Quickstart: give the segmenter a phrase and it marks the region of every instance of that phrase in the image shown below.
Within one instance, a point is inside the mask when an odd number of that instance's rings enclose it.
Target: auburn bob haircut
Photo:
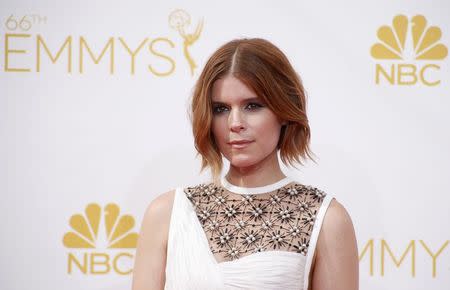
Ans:
[[[254,91],[281,120],[287,121],[287,125],[283,125],[280,133],[280,137],[277,147],[280,152],[280,158],[285,165],[295,167],[295,163],[302,164],[302,159],[313,158],[309,147],[310,137],[310,129],[306,113],[306,95],[300,78],[282,51],[267,40],[256,38],[249,39],[237,39],[226,43],[213,53],[207,62],[195,85],[192,99],[190,115],[196,151],[202,156],[201,172],[209,166],[214,180],[219,176],[223,165],[222,156],[217,146],[211,129],[212,125],[213,111],[211,97],[212,88],[215,81],[228,75],[236,77]]]

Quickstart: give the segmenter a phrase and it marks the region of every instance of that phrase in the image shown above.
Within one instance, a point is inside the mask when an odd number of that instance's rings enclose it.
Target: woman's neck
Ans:
[[[255,165],[248,167],[236,167],[230,164],[230,168],[228,172],[225,177],[232,184],[237,186],[248,187],[259,187],[274,183],[286,177],[280,168],[277,156],[276,151],[264,160]]]

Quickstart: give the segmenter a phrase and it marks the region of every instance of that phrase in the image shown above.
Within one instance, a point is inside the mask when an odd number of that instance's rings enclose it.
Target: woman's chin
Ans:
[[[238,168],[245,168],[253,166],[256,162],[252,159],[248,158],[234,158],[230,160],[229,159],[230,165],[230,166]]]

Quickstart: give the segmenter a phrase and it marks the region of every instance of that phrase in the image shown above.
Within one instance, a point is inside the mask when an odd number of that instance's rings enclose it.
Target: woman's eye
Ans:
[[[252,110],[258,109],[262,107],[262,105],[257,103],[250,103],[247,105],[247,109]]]
[[[223,105],[215,105],[217,106],[213,106],[213,114],[220,114],[224,112],[229,111],[229,109],[227,106]],[[244,110],[254,111],[264,106],[258,103],[248,103],[245,107]]]
[[[213,113],[215,114],[219,114],[227,110],[228,109],[224,106],[217,106],[213,107]]]

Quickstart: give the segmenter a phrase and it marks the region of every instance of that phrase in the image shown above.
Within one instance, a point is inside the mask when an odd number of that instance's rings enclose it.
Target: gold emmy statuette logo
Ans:
[[[376,65],[376,83],[379,84],[382,75],[390,84],[403,85],[413,85],[417,83],[421,83],[427,86],[435,86],[439,84],[440,80],[431,80],[430,76],[431,70],[438,71],[441,67],[435,63],[428,63],[431,61],[435,62],[445,59],[448,53],[447,47],[440,42],[442,34],[441,29],[436,26],[428,26],[426,18],[422,15],[416,15],[409,20],[407,16],[402,15],[398,15],[393,18],[392,26],[381,26],[378,30],[377,35],[379,41],[371,47],[371,56],[378,60],[403,61],[399,64],[392,63],[390,69],[387,69],[380,64]],[[415,61],[428,61],[428,62],[417,65],[409,62]]]
[[[185,11],[181,9],[177,9],[170,13],[169,18],[169,23],[170,27],[176,30],[184,40],[183,43],[183,52],[185,57],[188,62],[190,69],[191,75],[193,75],[194,71],[197,66],[190,54],[188,48],[197,41],[202,31],[203,27],[203,19],[198,23],[194,33],[186,33],[186,28],[191,24],[191,18],[189,14]]]
[[[128,252],[101,253],[93,251],[85,252],[79,250],[98,249],[135,249],[137,244],[138,234],[132,231],[135,224],[134,218],[130,215],[120,215],[120,209],[118,205],[112,203],[108,204],[102,209],[97,203],[92,203],[86,206],[84,214],[74,214],[70,219],[69,223],[72,230],[66,233],[63,238],[63,243],[65,247],[72,249],[78,249],[78,251],[69,253],[68,258],[68,273],[71,274],[76,266],[83,274],[107,274],[113,269],[117,274],[126,275],[131,273],[130,262],[134,256]],[[104,227],[101,226],[103,222]]]

